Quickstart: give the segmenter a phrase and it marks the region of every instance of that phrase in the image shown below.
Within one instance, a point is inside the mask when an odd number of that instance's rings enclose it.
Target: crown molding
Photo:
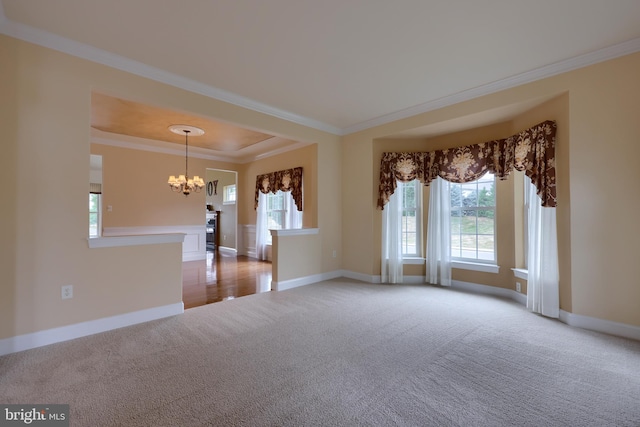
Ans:
[[[454,94],[401,110],[353,125],[342,129],[341,136],[361,131],[392,122],[456,104],[539,80],[594,64],[640,51],[640,37],[631,40],[561,61],[516,75]]]
[[[361,131],[473,99],[580,68],[640,51],[640,38],[634,39],[564,60],[480,86],[374,118],[343,128],[339,128],[314,119],[302,116],[208,85],[102,50],[94,47],[29,26],[11,21],[6,17],[0,0],[0,33],[22,40],[147,78],[205,96],[301,125],[341,136]]]
[[[92,129],[91,142],[92,143],[116,147],[179,156],[184,157],[185,151],[182,147],[178,148],[174,148],[174,144],[161,141],[122,135],[116,135]],[[215,155],[209,150],[193,146],[189,148],[189,157],[223,162],[235,164],[246,164],[257,160],[266,158],[304,147],[309,144],[301,142],[255,155],[241,155],[236,157]]]
[[[150,145],[140,142],[136,142],[129,140],[125,140],[113,139],[108,137],[98,136],[91,136],[91,143],[93,143],[110,146],[164,154],[180,156],[185,157],[185,150],[163,146]],[[216,156],[202,152],[198,147],[190,147],[189,158],[198,158],[208,160],[213,160],[233,163],[237,163],[237,161],[231,158]],[[145,141],[143,138],[135,138],[136,140]],[[158,140],[153,142],[158,144]]]
[[[337,135],[341,133],[340,129],[331,125],[287,111],[193,80],[183,77],[101,49],[38,29],[24,24],[13,22],[6,17],[0,2],[0,33],[25,41],[127,72],[202,95],[298,124]]]

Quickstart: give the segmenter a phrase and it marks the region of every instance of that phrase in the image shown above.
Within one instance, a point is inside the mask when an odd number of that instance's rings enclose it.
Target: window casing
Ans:
[[[400,190],[402,198],[402,251],[403,257],[421,257],[421,203],[421,185],[418,180],[414,180],[408,183],[398,183],[398,189]]]
[[[496,201],[495,178],[492,173],[487,173],[478,180],[461,184],[451,183],[451,255],[453,260],[476,262],[495,264],[497,260],[496,256],[495,233]]]

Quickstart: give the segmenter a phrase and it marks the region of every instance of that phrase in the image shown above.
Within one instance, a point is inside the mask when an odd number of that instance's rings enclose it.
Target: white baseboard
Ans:
[[[462,290],[469,292],[477,293],[496,296],[513,300],[523,305],[526,305],[526,295],[518,292],[514,290],[479,284],[454,280],[452,280],[452,288]]]
[[[79,323],[17,336],[0,340],[0,356],[73,339],[132,325],[184,313],[184,304],[180,302],[173,304],[167,305],[109,317]]]
[[[640,327],[601,319],[576,314],[560,310],[560,321],[568,325],[580,328],[617,336],[638,340],[640,341]]]
[[[281,291],[307,285],[314,283],[320,282],[325,280],[329,280],[341,277],[343,276],[341,269],[336,271],[312,275],[294,279],[283,281],[275,282],[277,281],[272,281],[271,285],[271,289],[275,291]]]
[[[237,251],[235,248],[231,248],[222,246],[218,246],[218,251],[224,254],[232,256],[237,256]]]
[[[640,327],[576,314],[560,310],[559,322],[560,321],[570,326],[636,340],[640,340]],[[527,296],[514,290],[467,282],[453,280],[451,288],[464,291],[496,296],[510,299],[522,305],[526,306]],[[380,283],[380,276],[370,276],[363,274],[344,270],[342,276],[370,283]],[[421,276],[405,276],[406,283],[416,283],[416,278],[425,279]]]
[[[347,270],[342,270],[342,277],[348,278],[350,279],[357,280],[369,283],[381,283],[381,277],[373,275],[368,275],[361,273],[351,271]]]

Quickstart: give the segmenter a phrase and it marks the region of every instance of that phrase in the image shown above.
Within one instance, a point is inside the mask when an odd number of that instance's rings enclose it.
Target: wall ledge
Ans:
[[[285,236],[308,235],[314,235],[319,233],[319,228],[302,228],[300,229],[289,229],[273,230],[269,230],[272,236],[276,236],[280,237]]]
[[[185,233],[174,233],[172,234],[160,234],[138,235],[117,236],[105,237],[89,238],[87,239],[89,248],[96,248],[117,247],[130,246],[173,243],[183,243],[185,237]]]
[[[513,268],[511,269],[513,272],[515,277],[518,278],[525,280],[528,280],[528,271],[527,269],[517,268]]]

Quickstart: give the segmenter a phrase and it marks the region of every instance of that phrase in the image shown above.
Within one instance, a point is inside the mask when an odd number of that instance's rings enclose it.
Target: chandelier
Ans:
[[[198,136],[204,134],[204,130],[193,126],[183,125],[173,125],[168,128],[172,132],[180,135],[184,133],[185,137],[185,175],[179,175],[177,179],[173,174],[169,178],[168,183],[172,191],[181,193],[187,196],[192,192],[200,192],[205,186],[204,180],[197,175],[190,179],[188,173],[188,137],[190,133],[194,136]]]

